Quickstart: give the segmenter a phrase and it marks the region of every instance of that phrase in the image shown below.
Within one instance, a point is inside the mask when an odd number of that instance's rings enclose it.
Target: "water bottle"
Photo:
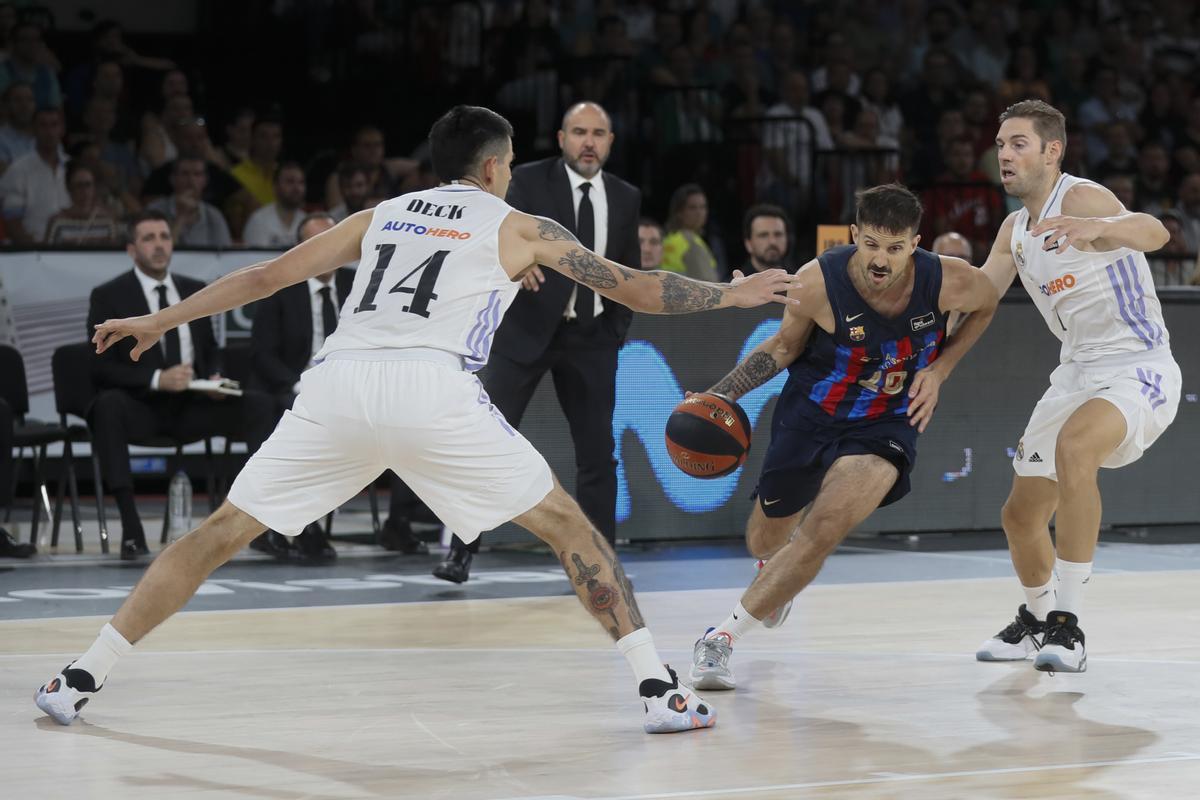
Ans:
[[[168,500],[168,519],[169,535],[172,542],[190,531],[192,523],[192,487],[189,477],[182,469],[176,472],[169,485]]]

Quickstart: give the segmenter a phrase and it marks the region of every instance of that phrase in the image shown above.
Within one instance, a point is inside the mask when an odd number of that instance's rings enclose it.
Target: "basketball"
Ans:
[[[688,397],[674,409],[667,422],[665,436],[668,453],[673,463],[686,474],[699,478],[717,478],[731,473],[744,463],[750,448],[750,422],[744,410],[735,402],[718,393],[697,393]]]

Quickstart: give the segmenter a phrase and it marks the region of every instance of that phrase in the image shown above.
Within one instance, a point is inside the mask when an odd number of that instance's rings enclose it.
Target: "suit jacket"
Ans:
[[[135,392],[149,393],[154,371],[167,367],[161,345],[156,345],[145,352],[136,363],[129,358],[135,341],[132,337],[128,337],[99,355],[93,371],[93,380],[99,388],[122,388]],[[121,318],[150,314],[151,310],[138,280],[132,269],[91,290],[86,334],[90,341],[97,324],[111,318]],[[205,317],[189,323],[194,356],[193,365],[195,377],[205,378],[221,370],[220,356],[210,317]],[[171,277],[182,300],[205,286],[204,282],[172,272]]]
[[[290,393],[311,359],[312,335],[312,309],[307,280],[284,288],[255,304],[251,341],[251,356],[253,368],[248,380],[249,388],[256,388],[276,394]],[[333,280],[339,302],[344,303],[350,292],[355,274],[354,269],[343,267],[336,272]]]
[[[541,357],[561,324],[574,281],[552,269],[545,269],[546,281],[537,292],[521,290],[499,326],[493,345],[494,350],[519,363],[529,364]],[[554,219],[572,232],[576,232],[575,209],[564,161],[558,156],[519,166],[515,169],[506,200],[517,210]],[[636,187],[606,171],[603,175],[608,211],[606,257],[632,268],[640,268],[640,250],[637,237],[637,223],[640,215],[641,193]],[[632,318],[632,311],[620,304],[603,298],[604,313],[597,319],[594,335],[597,344],[621,345]]]

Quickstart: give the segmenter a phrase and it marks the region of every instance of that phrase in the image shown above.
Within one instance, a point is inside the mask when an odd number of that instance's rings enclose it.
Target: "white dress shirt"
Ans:
[[[141,286],[151,312],[160,310],[157,286],[166,285],[168,304],[173,305],[179,303],[182,299],[169,273],[161,283],[155,280],[146,274],[136,266],[133,271]],[[179,333],[181,364],[194,364],[194,352],[189,324],[183,324],[176,329]],[[159,388],[159,381],[162,370],[156,370],[151,381],[150,388],[156,392]],[[165,351],[165,337],[157,343]]]
[[[576,220],[583,195],[581,185],[589,181],[593,187],[588,192],[594,210],[595,230],[594,252],[602,257],[606,255],[608,216],[608,207],[602,171],[598,171],[595,176],[589,179],[583,177],[568,166],[566,170],[572,193],[573,206]],[[575,304],[578,288],[578,283],[572,289],[564,313],[566,319],[575,319]],[[598,318],[603,312],[602,296],[594,291],[594,315]]]

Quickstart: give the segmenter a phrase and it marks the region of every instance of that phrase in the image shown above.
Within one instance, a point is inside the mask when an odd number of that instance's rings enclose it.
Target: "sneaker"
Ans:
[[[40,688],[35,696],[35,702],[40,709],[62,725],[69,725],[78,715],[80,711],[99,690],[95,685],[94,677],[87,671],[68,666],[51,680]]]
[[[1022,603],[1014,621],[994,636],[983,643],[976,652],[976,660],[981,661],[1021,661],[1038,652],[1043,645],[1039,638],[1045,630],[1045,623],[1039,621]]]
[[[761,624],[765,628],[771,629],[779,627],[786,619],[789,614],[793,604],[793,600],[788,600],[785,604],[774,611],[761,620]],[[766,562],[763,560],[757,560],[757,570],[761,571]]]
[[[689,675],[693,688],[705,690],[730,690],[735,688],[736,682],[728,663],[732,653],[732,639],[727,633],[721,632],[708,636],[716,629],[710,627],[694,646],[693,662]]]
[[[1042,647],[1033,664],[1036,670],[1048,672],[1086,672],[1087,661],[1084,634],[1079,627],[1076,615],[1061,611],[1051,611],[1047,616],[1046,629]]]
[[[671,733],[713,727],[716,722],[716,710],[684,686],[680,686],[676,672],[667,665],[667,670],[671,678],[671,683],[656,679],[643,680],[638,689],[645,708],[644,729],[646,733]]]

